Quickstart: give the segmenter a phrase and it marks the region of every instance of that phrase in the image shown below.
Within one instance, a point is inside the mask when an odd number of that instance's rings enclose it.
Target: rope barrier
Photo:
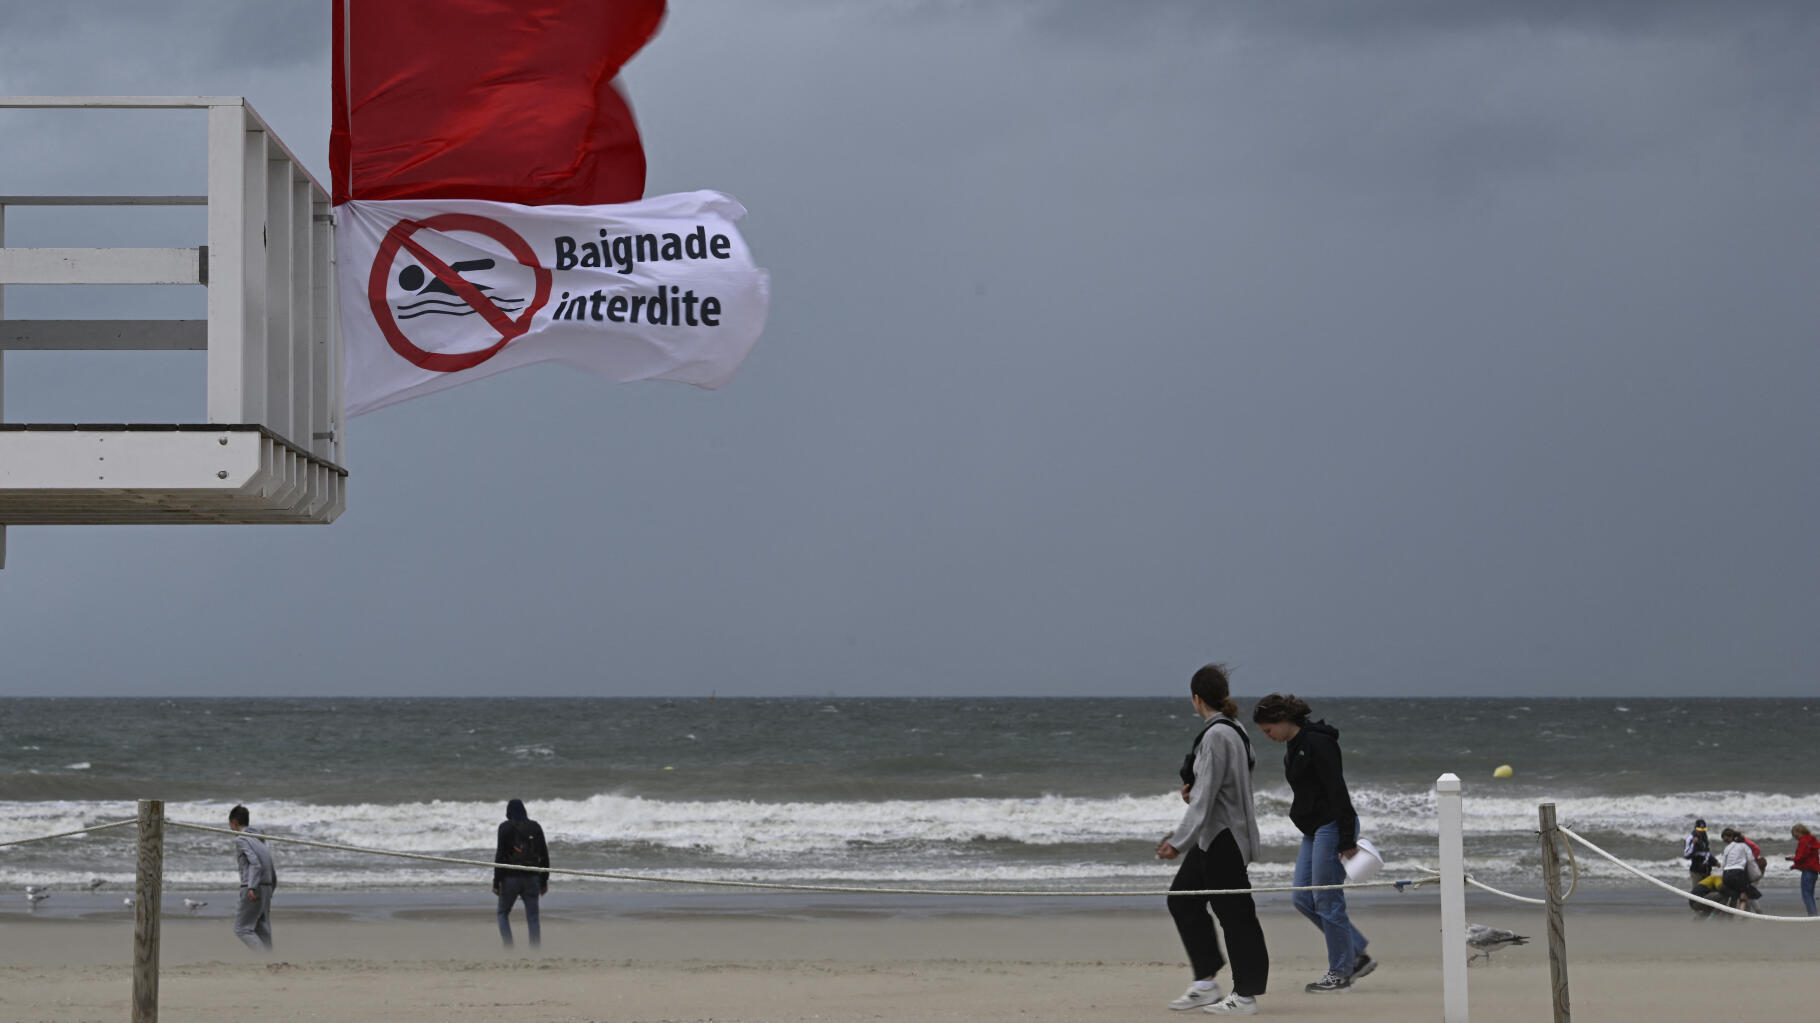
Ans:
[[[1560,900],[1564,905],[1576,893],[1579,877],[1577,862],[1571,843],[1562,843],[1567,851],[1571,870],[1573,875],[1569,890]],[[1565,828],[1557,825],[1557,830],[1566,832]]]
[[[1681,899],[1695,899],[1701,897],[1687,892],[1648,874],[1616,857],[1570,829],[1563,826],[1558,829],[1573,840],[1628,872],[1656,886],[1671,892]],[[1751,920],[1786,923],[1811,923],[1820,921],[1820,917],[1792,917],[1754,913],[1727,906],[1713,901],[1707,908]]]
[[[5,847],[52,840],[136,824],[136,817],[122,820],[59,833],[4,841],[0,841],[0,847]]]
[[[1479,881],[1468,873],[1464,878],[1466,884],[1476,887],[1495,895],[1518,902],[1537,905],[1546,905],[1546,900],[1523,896],[1501,890]],[[1441,872],[1423,865],[1415,864],[1416,869],[1435,876],[1437,880],[1441,877]]]
[[[585,878],[662,884],[741,888],[778,891],[850,894],[1000,897],[1189,897],[1381,887],[1394,887],[1400,891],[1436,883],[1436,879],[1425,879],[1314,886],[1269,886],[1238,889],[1165,891],[1131,890],[1098,891],[1090,890],[992,890],[892,888],[857,886],[788,884],[765,882],[683,878],[561,868],[510,866],[515,871]],[[430,862],[495,869],[503,866],[497,862],[368,848],[258,833],[261,840],[333,850]],[[167,820],[170,827],[234,836],[242,834],[231,829]]]

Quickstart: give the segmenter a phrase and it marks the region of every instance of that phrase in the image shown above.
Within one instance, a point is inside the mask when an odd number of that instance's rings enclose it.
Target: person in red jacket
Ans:
[[[1820,843],[1805,824],[1796,823],[1791,829],[1791,835],[1797,842],[1796,854],[1787,858],[1791,861],[1791,868],[1801,872],[1800,889],[1807,916],[1812,917],[1820,914],[1816,910],[1816,880],[1820,875]]]

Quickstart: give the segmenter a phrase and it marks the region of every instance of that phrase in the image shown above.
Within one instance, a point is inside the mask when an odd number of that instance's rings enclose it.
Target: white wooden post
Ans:
[[[1465,880],[1463,846],[1463,813],[1461,780],[1452,773],[1444,773],[1436,782],[1439,841],[1439,867],[1441,874],[1441,926],[1443,981],[1444,1023],[1467,1023],[1469,1014],[1465,906]]]
[[[4,350],[0,350],[0,423],[4,423]],[[6,530],[4,524],[0,524],[0,570],[5,567]],[[0,204],[0,249],[5,247],[5,206]],[[0,321],[4,321],[4,285],[0,283]]]
[[[242,401],[247,325],[246,217],[245,118],[241,108],[229,106],[208,107],[208,210],[207,365],[208,423],[230,424],[246,422]]]
[[[263,377],[258,384],[265,395],[262,424],[294,443],[307,444],[307,440],[298,440],[293,419],[292,390],[287,380],[292,364],[293,283],[292,278],[294,216],[291,170],[287,155],[261,132],[264,152],[261,168],[264,174],[263,239],[265,258],[265,343]]]
[[[310,450],[320,458],[338,461],[335,444],[338,434],[336,391],[333,375],[340,371],[333,343],[338,327],[333,321],[333,240],[332,212],[326,202],[312,203],[310,217],[312,232],[311,257],[311,338],[308,346],[310,391],[308,402],[312,410],[310,435],[299,439],[299,444],[307,441]]]

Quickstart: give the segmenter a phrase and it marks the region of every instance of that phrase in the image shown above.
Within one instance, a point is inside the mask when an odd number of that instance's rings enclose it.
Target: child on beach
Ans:
[[[1252,718],[1268,738],[1287,745],[1284,770],[1294,796],[1289,816],[1302,835],[1293,881],[1297,887],[1345,884],[1347,879],[1343,861],[1358,853],[1358,821],[1343,775],[1338,730],[1322,721],[1309,722],[1310,706],[1292,695],[1272,694],[1258,703]],[[1293,892],[1292,901],[1296,909],[1323,932],[1327,949],[1328,970],[1320,979],[1305,986],[1309,993],[1344,992],[1377,966],[1365,951],[1368,941],[1350,921],[1343,889]]]
[[[1250,889],[1247,867],[1261,846],[1253,801],[1249,742],[1236,718],[1237,707],[1230,697],[1228,673],[1222,665],[1205,665],[1191,679],[1191,702],[1197,715],[1207,722],[1196,740],[1190,762],[1184,766],[1182,796],[1188,806],[1177,829],[1157,846],[1156,855],[1164,860],[1183,859],[1170,890],[1175,891]],[[1259,1013],[1257,997],[1265,992],[1269,965],[1268,953],[1252,895],[1172,896],[1167,903],[1196,979],[1169,1007],[1180,1012],[1199,1008],[1210,1014],[1247,1015]],[[1209,908],[1224,930],[1232,967],[1233,992],[1224,997],[1214,978],[1225,963]]]
[[[1820,875],[1820,843],[1805,824],[1796,823],[1791,829],[1791,835],[1797,842],[1796,853],[1787,859],[1792,860],[1790,868],[1800,872],[1800,890],[1807,916],[1812,917],[1820,914],[1816,910],[1816,880]]]

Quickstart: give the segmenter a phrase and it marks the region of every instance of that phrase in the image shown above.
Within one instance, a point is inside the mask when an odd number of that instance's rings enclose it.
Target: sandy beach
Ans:
[[[164,1018],[188,1021],[384,1020],[399,1023],[509,1019],[530,1021],[1111,1020],[1180,1018],[1164,1008],[1189,977],[1165,912],[1089,911],[1032,916],[942,915],[929,917],[852,913],[614,917],[547,912],[542,953],[502,951],[489,912],[435,910],[366,921],[332,913],[285,913],[281,904],[275,917],[277,955],[257,958],[236,944],[226,918],[168,918],[164,931],[161,1002]],[[1695,923],[1680,911],[1593,908],[1568,914],[1572,1007],[1582,1019],[1655,1021],[1704,1018],[1745,1006],[1764,1019],[1806,1011],[1820,982],[1814,931],[1790,925]],[[1309,995],[1300,989],[1321,972],[1319,935],[1283,905],[1263,913],[1272,955],[1272,991],[1262,1001],[1264,1013],[1277,1018],[1394,1021],[1440,1017],[1439,919],[1430,905],[1375,908],[1358,916],[1383,967],[1347,995]],[[123,920],[35,919],[11,912],[0,919],[0,1018],[12,1023],[114,1021],[127,1017],[131,924]],[[1527,1022],[1547,1018],[1551,1001],[1541,913],[1485,907],[1469,918],[1535,936],[1535,942],[1470,968],[1472,1019]]]

